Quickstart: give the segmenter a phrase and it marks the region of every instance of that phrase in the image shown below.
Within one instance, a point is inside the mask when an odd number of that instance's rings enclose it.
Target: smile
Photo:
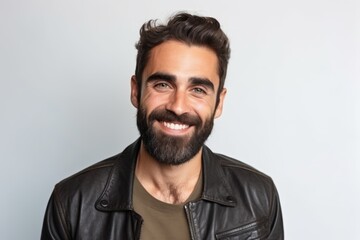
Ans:
[[[184,124],[172,123],[167,122],[163,122],[163,124],[164,126],[173,130],[183,130],[189,128],[189,125]]]

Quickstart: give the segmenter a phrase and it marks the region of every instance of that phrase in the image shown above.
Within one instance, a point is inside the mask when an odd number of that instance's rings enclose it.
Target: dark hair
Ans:
[[[135,46],[138,51],[137,56],[135,73],[139,92],[141,88],[142,74],[149,57],[151,49],[160,44],[168,40],[177,40],[190,45],[194,45],[205,46],[212,50],[216,53],[218,60],[218,72],[220,80],[218,92],[218,97],[224,86],[226,75],[228,62],[230,57],[230,50],[229,41],[225,33],[221,30],[219,22],[215,18],[198,16],[185,13],[178,13],[169,19],[168,23],[166,25],[158,24],[156,20],[151,20],[143,24],[140,30],[140,39]],[[141,94],[139,94],[139,99]]]

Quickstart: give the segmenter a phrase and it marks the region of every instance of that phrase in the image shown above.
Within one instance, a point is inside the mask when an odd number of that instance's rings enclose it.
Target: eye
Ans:
[[[163,82],[159,82],[159,83],[154,84],[154,88],[160,90],[162,90],[170,88],[170,85],[167,83]]]
[[[196,87],[192,89],[193,92],[197,94],[206,95],[207,93],[204,89],[199,87]]]

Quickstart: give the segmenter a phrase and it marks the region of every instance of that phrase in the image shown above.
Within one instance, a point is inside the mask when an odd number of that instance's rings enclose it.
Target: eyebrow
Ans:
[[[152,82],[158,80],[163,80],[169,82],[176,82],[176,76],[171,74],[160,72],[156,72],[148,77],[146,80],[147,83]],[[188,78],[190,83],[195,86],[197,85],[201,85],[205,87],[211,89],[209,90],[215,91],[215,88],[213,83],[207,78],[195,77]]]
[[[153,74],[148,77],[146,81],[148,82],[152,82],[158,80],[164,80],[170,82],[174,82],[176,81],[176,77],[173,75],[165,73],[159,72],[157,72]]]

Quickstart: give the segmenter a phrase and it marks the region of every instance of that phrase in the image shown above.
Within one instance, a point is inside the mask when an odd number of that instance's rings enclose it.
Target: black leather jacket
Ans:
[[[96,239],[103,240],[124,240],[139,239],[142,222],[142,217],[133,210],[132,199],[132,189],[136,159],[140,144],[139,139],[120,154],[98,163],[62,181],[56,185],[49,201],[45,215],[41,239],[46,240],[50,239],[65,240],[71,239],[86,240]],[[185,207],[192,239],[197,240],[228,239],[266,239],[279,240],[284,239],[282,218],[279,200],[275,186],[269,177],[247,165],[226,156],[215,154],[204,145],[203,152],[203,192],[200,200],[187,203]]]

